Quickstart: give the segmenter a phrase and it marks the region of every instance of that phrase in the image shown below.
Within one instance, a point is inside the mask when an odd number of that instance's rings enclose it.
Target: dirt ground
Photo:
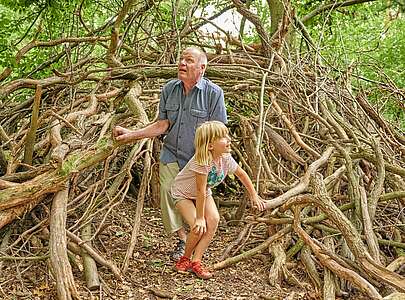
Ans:
[[[176,241],[174,236],[168,237],[165,233],[161,223],[159,209],[145,207],[142,219],[140,233],[135,251],[126,276],[127,284],[118,289],[114,286],[110,286],[111,290],[110,299],[160,299],[164,298],[175,299],[308,299],[308,293],[304,290],[294,290],[290,287],[280,288],[273,288],[268,284],[267,275],[270,267],[271,257],[262,255],[225,269],[216,271],[214,278],[207,280],[201,280],[191,273],[187,274],[179,274],[174,269],[174,264],[168,256]],[[206,264],[211,265],[217,262],[227,245],[236,238],[243,225],[239,226],[226,226],[225,218],[221,217],[221,223],[215,237],[204,258]],[[116,238],[103,241],[106,247],[114,250],[113,256],[115,261],[122,261],[130,238],[128,228],[108,228],[115,231]],[[132,213],[131,212],[128,216],[129,223]]]
[[[173,262],[169,258],[169,253],[175,243],[175,238],[166,236],[161,223],[159,210],[155,208],[144,207],[138,238],[133,256],[130,262],[128,270],[124,275],[125,281],[121,282],[116,279],[109,269],[102,267],[98,268],[102,285],[101,289],[94,291],[86,290],[86,285],[82,277],[81,264],[72,263],[76,284],[83,299],[267,299],[317,299],[301,266],[298,262],[292,272],[301,283],[301,286],[293,286],[286,284],[280,287],[271,287],[268,282],[268,273],[271,266],[272,259],[269,254],[262,254],[227,268],[215,272],[215,276],[208,280],[202,280],[191,274],[180,274],[175,271]],[[57,299],[55,283],[48,264],[49,259],[38,259],[38,261],[18,260],[2,261],[0,281],[0,299]],[[115,210],[111,215],[105,228],[94,241],[94,247],[105,257],[113,261],[121,268],[130,241],[133,221],[135,213],[135,201],[129,200]],[[227,225],[223,216],[227,209],[221,209],[221,222],[216,235],[204,258],[206,264],[211,265],[217,262],[227,245],[236,239],[243,225],[231,226]],[[262,233],[266,230],[253,231],[245,249],[254,247],[266,238]]]

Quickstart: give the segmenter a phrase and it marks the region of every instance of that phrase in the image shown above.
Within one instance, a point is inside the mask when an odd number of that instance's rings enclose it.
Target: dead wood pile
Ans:
[[[281,285],[284,280],[301,286],[290,268],[299,261],[304,265],[313,286],[319,295],[348,294],[353,287],[374,300],[395,291],[405,292],[404,266],[405,140],[403,133],[382,118],[378,111],[368,102],[366,90],[351,87],[351,73],[333,80],[326,68],[314,65],[304,60],[292,60],[279,56],[265,57],[256,52],[235,51],[231,54],[210,54],[207,77],[224,88],[233,139],[234,156],[254,180],[262,196],[268,200],[268,212],[259,215],[246,211],[245,200],[238,204],[238,209],[227,217],[230,221],[244,219],[247,225],[235,242],[231,244],[214,268],[219,269],[262,252],[272,256],[274,260],[269,275],[270,285]],[[15,79],[0,86],[1,101],[0,134],[0,226],[2,230],[1,261],[34,257],[38,259],[50,257],[59,295],[67,293],[79,298],[67,254],[83,255],[83,262],[89,261],[88,288],[99,287],[94,265],[103,265],[120,280],[124,278],[136,241],[144,203],[154,206],[158,195],[156,169],[160,140],[143,140],[131,146],[121,146],[111,141],[111,128],[116,124],[136,128],[155,120],[160,89],[167,79],[176,77],[176,65],[140,64],[97,69],[89,58],[64,73],[56,71],[54,76],[43,79]],[[124,261],[112,261],[92,246],[99,233],[112,223],[114,208],[125,200],[130,188],[137,196],[137,209],[130,244]],[[265,241],[242,253],[237,251],[248,239],[253,227],[261,228]],[[401,91],[388,84],[378,84],[381,93],[401,101]],[[34,89],[36,93],[20,103],[13,100],[28,89]],[[159,60],[159,53],[155,53],[148,58]],[[20,225],[10,227],[12,221]]]

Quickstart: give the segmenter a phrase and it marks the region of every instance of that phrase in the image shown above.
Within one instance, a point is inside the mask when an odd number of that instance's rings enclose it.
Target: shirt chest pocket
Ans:
[[[197,127],[206,121],[208,121],[208,111],[199,109],[191,108],[190,111],[191,116],[195,119],[196,127]]]
[[[167,104],[165,107],[165,108],[167,112],[167,118],[169,121],[171,125],[175,123],[177,119],[179,112],[179,104],[175,104],[171,103],[173,104]]]

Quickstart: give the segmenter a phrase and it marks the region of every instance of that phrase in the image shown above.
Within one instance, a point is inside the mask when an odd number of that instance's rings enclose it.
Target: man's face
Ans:
[[[178,67],[178,78],[182,81],[187,85],[195,85],[202,76],[205,68],[205,65],[200,62],[199,56],[198,52],[191,49],[187,49],[181,55]]]

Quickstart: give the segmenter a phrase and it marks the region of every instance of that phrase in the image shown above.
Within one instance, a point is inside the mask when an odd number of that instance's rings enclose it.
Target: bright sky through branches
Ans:
[[[236,37],[239,35],[240,24],[242,16],[234,9],[226,11],[224,14],[211,21],[219,27],[225,31]],[[214,25],[207,23],[209,24],[204,25],[200,30],[206,33],[219,33],[222,37],[225,34],[219,30]],[[207,6],[203,10],[205,18],[207,18],[215,13],[215,7],[211,5]],[[252,25],[249,21],[246,21],[245,30],[244,29],[245,34],[251,31]],[[197,16],[201,16],[202,11],[197,9],[196,14]]]

